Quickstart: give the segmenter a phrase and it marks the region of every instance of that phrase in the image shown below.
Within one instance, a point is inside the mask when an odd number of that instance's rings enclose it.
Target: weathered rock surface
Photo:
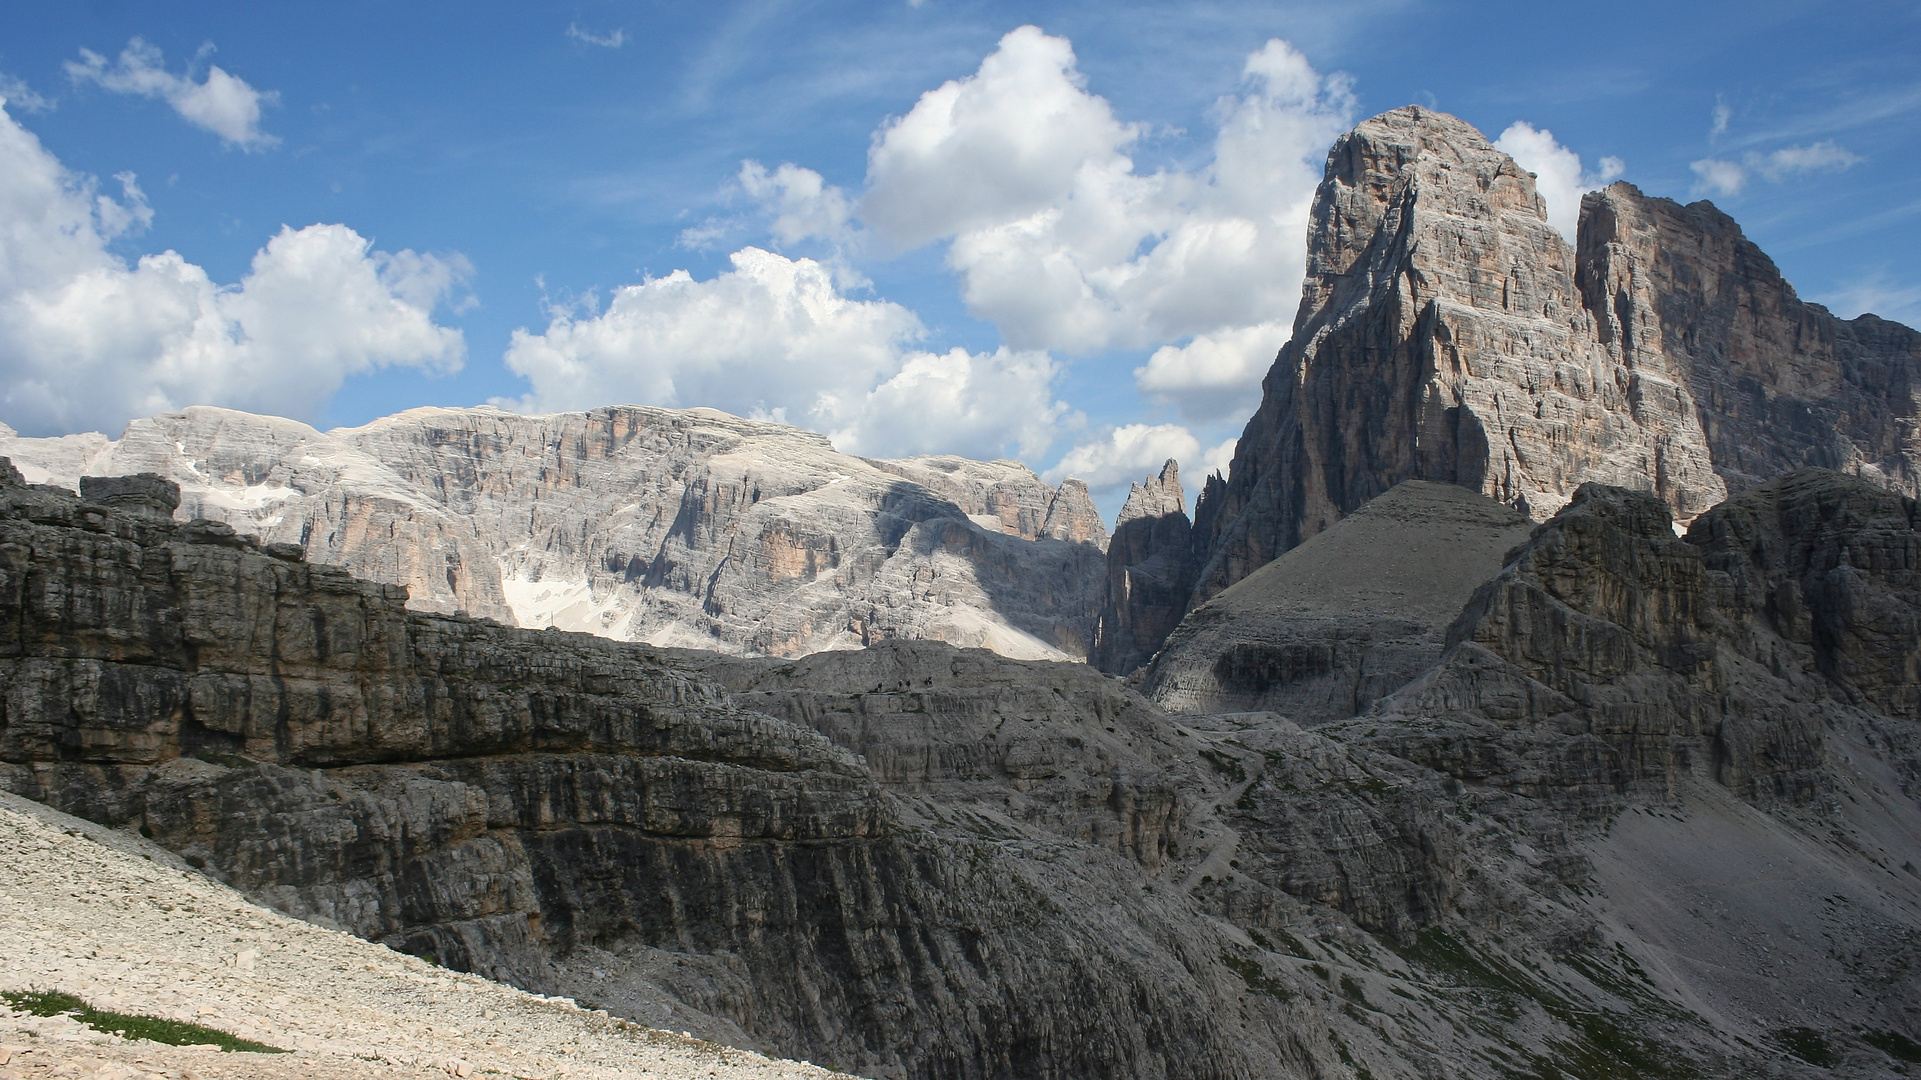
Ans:
[[[1623,370],[1602,346],[1576,283],[1576,254],[1549,224],[1532,177],[1463,121],[1411,105],[1368,120],[1335,143],[1312,212],[1303,298],[1293,333],[1264,384],[1264,400],[1240,441],[1213,523],[1200,599],[1219,591],[1406,478],[1457,483],[1534,515],[1549,516],[1586,480],[1649,486],[1690,517],[1723,496],[1686,387],[1658,369]]]
[[[1803,303],[1766,254],[1746,238],[1732,219],[1705,200],[1687,205],[1644,195],[1630,184],[1620,182],[1584,197],[1577,255],[1579,284],[1603,344],[1630,372],[1654,367],[1686,382],[1717,473],[1736,493],[1796,468],[1815,466],[1849,472],[1913,497],[1921,489],[1921,332],[1869,315],[1842,321],[1819,305]]]
[[[1921,727],[1914,722],[1921,532],[1914,500],[1842,474],[1810,468],[1750,490],[1696,518],[1684,539],[1673,536],[1667,507],[1650,493],[1588,485],[1474,596],[1451,629],[1443,663],[1363,716],[1336,726],[1347,739],[1448,775],[1469,793],[1520,793],[1575,820],[1605,820],[1605,831],[1556,860],[1537,825],[1509,842],[1568,882],[1597,885],[1596,922],[1642,943],[1651,980],[1730,1030],[1853,1075],[1887,1075],[1921,1028],[1921,798]]]
[[[1108,547],[1104,599],[1095,644],[1088,661],[1106,672],[1129,673],[1140,667],[1181,620],[1194,587],[1196,568],[1191,548],[1192,532],[1176,460],[1168,459],[1159,474],[1131,486]]]
[[[812,730],[732,704],[720,689],[646,647],[404,611],[400,588],[260,553],[247,538],[85,504],[54,488],[0,488],[0,784],[94,820],[129,826],[270,904],[532,989],[568,993],[655,1022],[698,1022],[709,1033],[890,1076],[1252,1075],[1252,1062],[1287,1055],[1272,1039],[1226,1032],[1238,981],[1217,959],[1232,938],[1167,913],[1183,899],[1141,892],[1133,860],[1062,852],[1064,842],[886,795],[862,761]]]
[[[181,517],[222,521],[272,542],[299,544],[314,559],[408,589],[415,610],[463,612],[532,627],[555,626],[623,639],[783,657],[900,637],[937,639],[1030,658],[1082,659],[1091,645],[1099,608],[1104,531],[1084,485],[1073,479],[1051,489],[1021,464],[938,457],[876,462],[838,454],[822,436],[714,412],[631,407],[528,417],[492,409],[418,409],[356,428],[323,433],[292,421],[205,407],[134,421],[116,443],[95,435],[42,439],[0,438],[0,454],[12,454],[32,480],[72,486],[87,473],[151,471],[182,485]]]
[[[1585,197],[1577,250],[1548,225],[1532,177],[1461,120],[1409,106],[1367,120],[1334,144],[1312,214],[1303,297],[1291,338],[1265,381],[1263,403],[1243,432],[1228,478],[1200,499],[1192,545],[1201,568],[1191,605],[1198,605],[1404,479],[1458,483],[1538,518],[1553,514],[1587,481],[1651,490],[1683,523],[1736,492],[1803,465],[1843,469],[1913,496],[1921,475],[1921,333],[1868,315],[1847,322],[1801,300],[1733,221],[1704,201],[1684,207],[1620,183]]]
[[[1165,643],[1142,682],[1142,691],[1163,707],[1182,713],[1273,711],[1305,726],[1351,717],[1439,662],[1448,628],[1476,588],[1500,570],[1504,555],[1527,538],[1534,523],[1516,510],[1456,485],[1406,480],[1191,611]]]
[[[647,1021],[887,1077],[1186,1076],[1814,1076],[1817,1057],[1843,1075],[1893,1076],[1905,1040],[1921,1040],[1921,878],[1904,868],[1921,842],[1913,619],[1921,603],[1915,503],[1835,473],[1806,472],[1745,494],[1674,535],[1665,505],[1645,493],[1588,486],[1472,596],[1434,668],[1353,718],[1307,730],[1269,712],[1177,718],[1081,665],[1025,662],[918,641],[784,660],[690,653],[403,610],[398,589],[267,553],[232,530],[0,484],[0,786],[151,838],[266,903],[463,967]],[[1767,912],[1771,874],[1798,874],[1768,924],[1720,920]],[[1439,514],[1398,518],[1405,537],[1448,526],[1448,491]]]
[[[676,654],[675,659],[726,686],[737,703],[817,730],[866,761],[876,779],[900,793],[991,814],[1125,856],[1152,873],[1179,856],[1188,795],[1208,789],[1213,770],[1196,762],[1192,740],[1138,695],[1080,663],[1018,663],[980,651],[957,652],[939,643],[892,642],[855,652],[820,653],[794,661],[724,658],[709,654]]]

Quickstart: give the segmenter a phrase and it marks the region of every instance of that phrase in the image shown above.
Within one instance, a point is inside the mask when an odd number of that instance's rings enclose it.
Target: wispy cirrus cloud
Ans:
[[[1844,318],[1850,318],[1869,313],[1913,326],[1921,326],[1921,284],[1895,280],[1883,269],[1842,283],[1838,288],[1813,298]]]
[[[273,146],[281,140],[260,129],[263,106],[278,102],[278,92],[257,90],[246,81],[212,64],[203,78],[196,82],[190,67],[183,75],[166,71],[161,50],[135,36],[113,63],[98,53],[82,48],[80,61],[68,61],[64,67],[74,83],[92,83],[110,91],[163,100],[188,122],[214,133],[229,144],[251,151]]]
[[[1695,194],[1710,193],[1728,197],[1740,194],[1754,175],[1775,183],[1800,174],[1843,171],[1866,160],[1829,139],[1807,145],[1782,147],[1768,153],[1748,152],[1738,161],[1714,158],[1696,160],[1690,167],[1697,177]]]
[[[565,33],[567,37],[587,45],[616,49],[622,47],[627,41],[624,29],[616,28],[610,33],[598,34],[580,27],[577,22],[571,22]]]
[[[25,81],[7,73],[0,73],[0,98],[10,110],[25,113],[42,113],[55,108],[56,101],[34,91]]]

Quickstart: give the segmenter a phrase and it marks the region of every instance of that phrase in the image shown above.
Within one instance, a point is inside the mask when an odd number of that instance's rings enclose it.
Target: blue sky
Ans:
[[[0,171],[0,340],[0,420],[30,434],[117,428],[127,417],[206,401],[340,426],[425,404],[573,408],[624,401],[720,407],[816,427],[858,453],[1016,455],[1048,475],[1085,474],[1106,494],[1172,452],[1195,474],[1237,434],[1298,301],[1300,222],[1329,137],[1363,117],[1413,101],[1463,116],[1559,185],[1562,206],[1615,172],[1653,194],[1716,200],[1780,265],[1802,294],[1837,308],[1920,322],[1921,3],[1453,4],[1361,0],[1342,4],[888,3],[182,5],[98,0],[14,5],[0,20],[0,70],[9,120]]]

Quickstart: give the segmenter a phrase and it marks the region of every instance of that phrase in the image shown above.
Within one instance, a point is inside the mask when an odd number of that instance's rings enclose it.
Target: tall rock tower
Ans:
[[[1736,492],[1807,464],[1853,473],[1913,496],[1921,482],[1921,332],[1867,315],[1848,322],[1798,298],[1770,260],[1709,202],[1681,206],[1620,183],[1585,197],[1576,251],[1549,223],[1533,177],[1458,118],[1410,105],[1364,121],[1332,146],[1309,224],[1306,279],[1291,338],[1264,381],[1262,404],[1244,429],[1226,483],[1210,481],[1195,508],[1189,558],[1196,578],[1186,606],[1199,604],[1405,479],[1458,483],[1544,520],[1589,480],[1653,491],[1684,522]],[[1128,650],[1095,657],[1109,671],[1129,671],[1162,644],[1146,621],[1136,620]],[[1110,553],[1109,608],[1114,600],[1117,545]]]
[[[1196,564],[1192,548],[1193,528],[1186,513],[1177,460],[1168,459],[1158,475],[1132,485],[1108,546],[1108,579],[1090,662],[1106,672],[1127,673],[1147,662],[1184,615],[1195,584]]]
[[[1578,288],[1574,251],[1548,222],[1532,177],[1464,121],[1411,105],[1368,120],[1334,143],[1309,225],[1307,274],[1292,337],[1265,380],[1263,403],[1244,431],[1219,505],[1211,505],[1201,594],[1211,595],[1400,481],[1413,478],[1459,483],[1540,517],[1553,513],[1586,479],[1657,490],[1682,518],[1690,517],[1724,498],[1687,387],[1662,365],[1623,366],[1604,348]]]

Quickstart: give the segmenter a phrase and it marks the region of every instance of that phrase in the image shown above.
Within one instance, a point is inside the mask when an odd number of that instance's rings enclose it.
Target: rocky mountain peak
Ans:
[[[1551,305],[1563,312],[1571,307],[1573,254],[1550,224],[1532,176],[1465,122],[1443,113],[1408,105],[1365,121],[1334,143],[1310,219],[1307,273],[1295,338],[1350,311],[1354,300],[1367,295],[1406,268],[1418,271],[1420,292],[1473,307],[1539,311]],[[1524,266],[1533,273],[1510,275],[1514,266]]]
[[[1104,602],[1090,661],[1108,672],[1130,672],[1143,665],[1180,620],[1193,587],[1195,567],[1191,545],[1193,527],[1186,513],[1177,460],[1167,459],[1159,473],[1132,485],[1108,548],[1108,571]]]
[[[1108,543],[1108,534],[1099,512],[1085,483],[1080,479],[1069,477],[1062,481],[1049,504],[1040,535],[1050,539],[1093,544],[1104,550]]]
[[[1130,485],[1129,495],[1117,517],[1116,530],[1128,523],[1139,519],[1157,519],[1178,515],[1185,518],[1186,508],[1184,493],[1180,483],[1178,462],[1170,457],[1164,464],[1158,475]]]
[[[1913,496],[1921,479],[1921,333],[1868,315],[1848,322],[1802,300],[1728,216],[1704,201],[1684,206],[1619,183],[1586,196],[1573,248],[1550,226],[1532,176],[1458,118],[1410,105],[1364,121],[1334,144],[1311,212],[1302,303],[1222,485],[1209,485],[1195,511],[1193,608],[1406,479],[1457,483],[1539,520],[1553,515],[1588,481],[1649,491],[1683,524],[1735,493],[1799,467],[1821,467],[1849,473]],[[1151,656],[1162,641],[1146,637],[1124,650],[1127,657]]]

